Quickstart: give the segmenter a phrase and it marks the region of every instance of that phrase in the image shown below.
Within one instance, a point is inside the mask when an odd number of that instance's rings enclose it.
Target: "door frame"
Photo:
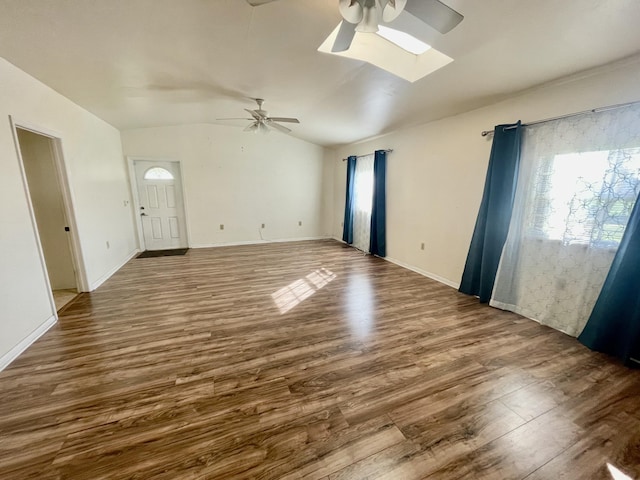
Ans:
[[[50,140],[52,157],[57,179],[62,195],[63,212],[65,217],[65,221],[70,230],[67,235],[76,281],[76,288],[78,292],[90,292],[89,284],[79,236],[75,211],[75,200],[69,182],[69,175],[64,152],[62,135],[57,132],[33,123],[17,119],[14,115],[9,115],[9,119],[20,170],[25,195],[27,200],[30,219],[36,240],[39,257],[49,294],[52,309],[57,319],[57,312],[50,282],[43,249],[30,193],[18,136],[18,129],[25,130],[46,137]]]
[[[136,233],[139,251],[145,251],[146,249],[141,217],[139,214],[141,204],[139,196],[135,168],[135,161],[160,162],[169,162],[177,165],[181,187],[182,205],[182,213],[184,218],[187,247],[191,249],[190,234],[190,223],[187,215],[186,190],[183,171],[183,163],[179,160],[169,158],[159,157],[131,156],[126,156],[129,176],[129,183],[131,194],[133,201],[133,214],[136,227]]]

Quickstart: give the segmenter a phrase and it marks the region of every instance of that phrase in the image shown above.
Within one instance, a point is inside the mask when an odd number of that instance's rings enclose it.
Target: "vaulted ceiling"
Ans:
[[[454,59],[453,63],[412,84],[366,63],[316,52],[318,47],[341,20],[336,0],[281,0],[255,8],[240,0],[0,0],[0,55],[80,105],[120,129],[194,123],[218,123],[241,129],[247,122],[217,122],[218,117],[244,117],[243,109],[256,106],[251,97],[266,98],[265,107],[273,116],[297,116],[302,123],[294,126],[292,135],[324,146],[343,144],[483,106],[526,88],[637,53],[640,49],[639,0],[444,0],[466,17],[460,25],[444,36],[425,25],[420,35],[434,47]]]

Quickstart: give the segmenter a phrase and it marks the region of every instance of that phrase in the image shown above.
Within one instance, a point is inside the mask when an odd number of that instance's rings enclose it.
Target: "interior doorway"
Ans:
[[[59,139],[14,124],[17,143],[27,192],[31,207],[34,224],[44,268],[51,293],[52,307],[58,312],[82,291],[82,285],[78,273],[79,269],[75,253],[74,240],[72,233],[71,208],[61,154]]]
[[[166,250],[187,248],[188,244],[180,163],[176,161],[133,159],[136,207],[139,215],[138,228],[141,235],[141,249],[149,251]]]

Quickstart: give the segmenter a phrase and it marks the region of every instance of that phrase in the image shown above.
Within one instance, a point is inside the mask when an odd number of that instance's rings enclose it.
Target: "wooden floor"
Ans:
[[[72,301],[78,294],[77,290],[73,289],[61,289],[59,290],[53,290],[52,293],[54,300],[56,311],[60,311],[63,307]]]
[[[332,240],[193,250],[184,257],[134,259],[94,293],[81,295],[62,312],[59,323],[0,375],[0,479],[26,479],[349,479],[640,479],[640,374],[583,347],[575,339],[518,316],[484,306],[450,288],[385,261],[367,257]]]

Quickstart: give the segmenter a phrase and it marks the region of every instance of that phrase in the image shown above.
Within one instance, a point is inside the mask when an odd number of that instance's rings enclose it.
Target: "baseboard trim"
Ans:
[[[429,278],[456,289],[459,289],[460,284],[440,276],[413,266],[396,259],[389,257],[380,257],[387,261],[402,267]],[[341,238],[334,236],[329,237],[334,240],[343,244],[347,244]]]
[[[4,370],[7,367],[21,354],[39,338],[47,332],[57,321],[57,316],[54,315],[49,318],[24,339],[15,346],[8,352],[0,358],[0,371]]]
[[[405,263],[396,259],[389,257],[384,257],[384,259],[399,266],[407,269],[429,278],[456,289],[457,290],[459,288],[460,284],[440,276]]]
[[[136,249],[128,255],[125,259],[98,279],[98,280],[94,282],[89,285],[89,291],[93,291],[97,289],[128,262],[137,255],[141,251],[138,249]]]
[[[275,239],[255,240],[235,242],[227,242],[204,244],[194,244],[189,247],[195,249],[204,248],[211,248],[232,246],[255,245],[271,243],[284,243],[305,241],[322,240],[330,239],[333,237],[327,236],[318,236],[316,237],[306,237],[282,239]]]

